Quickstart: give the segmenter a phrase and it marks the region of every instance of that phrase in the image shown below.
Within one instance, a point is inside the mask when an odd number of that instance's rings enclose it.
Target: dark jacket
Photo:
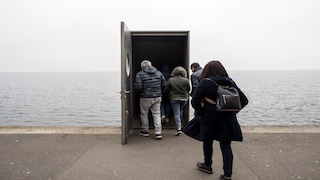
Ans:
[[[162,91],[166,85],[166,81],[162,73],[152,66],[145,66],[142,70],[137,73],[136,78],[135,84],[135,88],[140,95],[141,98],[150,98],[161,97],[162,95]]]
[[[200,66],[196,68],[195,72],[191,74],[191,80],[192,90],[190,94],[192,96],[197,86],[200,82],[200,77],[203,70]]]
[[[242,141],[243,139],[241,129],[236,116],[237,112],[219,112],[215,110],[215,105],[209,103],[203,100],[205,96],[215,101],[217,94],[216,95],[217,87],[214,83],[206,79],[201,80],[201,81],[193,95],[191,103],[198,115],[202,116],[201,117],[201,126],[200,130],[201,134],[204,138],[204,141],[217,140],[222,142],[229,141]],[[233,80],[229,78],[220,77],[216,76],[209,77],[220,85],[230,86],[234,87],[239,91],[242,108],[248,104],[248,100],[244,94],[237,86]],[[202,101],[204,103],[204,107],[200,106]]]

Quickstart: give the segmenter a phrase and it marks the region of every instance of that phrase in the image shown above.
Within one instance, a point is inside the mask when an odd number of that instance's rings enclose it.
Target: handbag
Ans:
[[[241,110],[241,105],[239,93],[235,87],[223,86],[221,86],[211,79],[210,78],[206,78],[218,86],[217,91],[217,96],[216,101],[209,99],[211,98],[205,97],[204,99],[208,102],[216,105],[215,108],[218,111],[233,111],[237,112]]]
[[[199,116],[195,116],[193,119],[186,123],[184,127],[182,128],[182,132],[183,132],[188,136],[199,141],[203,141],[203,138],[200,133],[200,123],[201,117]]]

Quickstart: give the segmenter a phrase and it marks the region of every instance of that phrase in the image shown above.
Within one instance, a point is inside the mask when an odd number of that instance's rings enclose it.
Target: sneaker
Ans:
[[[161,123],[164,124],[166,118],[163,114],[161,118]]]
[[[223,180],[232,180],[231,177],[227,177],[227,176],[222,175],[219,177]]]
[[[181,130],[177,130],[177,133],[176,131],[175,136],[179,136],[183,133],[182,132]]]
[[[139,134],[140,135],[144,137],[149,137],[149,133],[146,131],[140,131]]]
[[[212,174],[213,172],[211,167],[207,167],[204,163],[198,162],[196,166],[197,166],[198,169],[209,174]]]
[[[156,134],[155,138],[159,140],[163,138],[161,134]]]

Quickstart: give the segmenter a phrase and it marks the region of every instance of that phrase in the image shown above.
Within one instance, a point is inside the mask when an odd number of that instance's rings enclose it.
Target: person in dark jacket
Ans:
[[[203,70],[201,66],[200,67],[199,63],[195,62],[191,64],[190,68],[193,73],[191,74],[190,78],[191,80],[192,90],[190,94],[192,96],[197,86],[200,82],[200,80],[201,74]]]
[[[153,119],[155,129],[154,130],[155,136],[156,134],[156,139],[163,139],[161,134],[162,128],[160,116],[160,111],[162,91],[166,85],[166,81],[162,73],[152,66],[151,62],[149,60],[145,60],[141,62],[141,70],[136,75],[136,80],[134,85],[136,90],[140,95],[140,109],[141,113],[140,116],[142,124],[142,130],[139,134],[145,137],[149,137],[149,120],[148,118],[149,110],[151,111]]]
[[[239,92],[241,104],[241,109],[248,104],[248,100],[244,93],[240,90],[236,84],[229,76],[222,64],[218,61],[209,61],[204,68],[201,76],[201,80],[193,95],[191,103],[197,114],[201,116],[200,131],[201,135],[203,138],[203,144],[204,162],[198,162],[197,165],[198,169],[207,173],[213,173],[212,168],[213,142],[215,140],[219,141],[223,159],[223,167],[224,173],[221,177],[221,179],[231,179],[233,164],[233,155],[231,145],[231,141],[242,141],[243,139],[242,132],[236,116],[238,112],[220,112],[215,110],[215,105],[204,100],[204,96],[214,100],[217,96],[217,85],[205,78],[209,78],[219,84],[218,85],[235,87]]]
[[[162,93],[161,110],[161,123],[164,124],[168,122],[169,122],[171,106],[170,104],[169,93],[163,91]],[[170,77],[171,77],[171,73],[170,69],[168,65],[164,65],[161,71],[167,82]]]

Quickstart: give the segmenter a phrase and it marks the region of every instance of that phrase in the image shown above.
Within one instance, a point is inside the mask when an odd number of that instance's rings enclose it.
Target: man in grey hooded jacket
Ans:
[[[190,94],[192,96],[193,96],[193,92],[194,93],[197,86],[200,82],[200,77],[203,69],[202,68],[199,64],[200,63],[194,62],[196,63],[192,63],[190,67],[192,72],[194,72],[191,75],[191,80],[192,90]]]
[[[166,85],[166,81],[162,73],[152,66],[151,62],[149,60],[145,60],[141,62],[141,70],[136,74],[135,89],[139,93],[140,97],[140,109],[141,113],[140,116],[142,124],[142,130],[139,134],[145,137],[149,137],[149,120],[148,118],[149,110],[151,111],[153,119],[155,129],[154,130],[155,136],[156,134],[156,139],[163,139],[161,134],[162,128],[160,115],[160,111],[162,91]]]

